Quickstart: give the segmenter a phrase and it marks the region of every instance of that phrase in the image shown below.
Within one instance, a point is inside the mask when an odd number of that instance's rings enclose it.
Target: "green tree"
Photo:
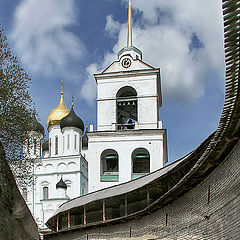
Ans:
[[[6,154],[6,158],[10,164],[18,181],[24,182],[28,181],[28,177],[31,170],[31,161],[24,156],[23,151],[23,145],[27,140],[28,137],[27,132],[29,131],[32,124],[32,117],[33,113],[32,108],[32,100],[28,90],[31,79],[25,70],[17,57],[13,55],[8,43],[7,38],[4,34],[4,30],[0,26],[0,140],[4,147]]]

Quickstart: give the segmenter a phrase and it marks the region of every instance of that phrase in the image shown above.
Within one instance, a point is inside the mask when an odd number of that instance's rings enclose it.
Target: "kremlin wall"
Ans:
[[[239,27],[240,17],[239,13],[240,5],[240,0],[223,0],[224,35],[225,41],[226,84],[225,101],[218,129],[195,150],[181,159],[161,169],[127,183],[97,191],[72,200],[62,205],[47,222],[47,226],[52,230],[42,236],[44,240],[68,240],[113,239],[184,240],[236,240],[240,237],[240,143],[239,139],[240,135],[240,78]],[[14,182],[5,161],[3,150],[0,146],[1,187],[0,191],[1,195],[1,216],[0,239],[27,239],[38,239],[36,225]],[[125,214],[116,217],[106,214],[105,209],[114,209],[114,201],[125,196],[125,205],[119,206],[125,208]],[[83,222],[78,224],[70,218],[74,210],[84,209]],[[89,213],[96,218],[91,221],[87,218]],[[59,221],[65,217],[68,224]],[[127,203],[132,204],[129,208]],[[116,210],[120,208],[115,206]]]

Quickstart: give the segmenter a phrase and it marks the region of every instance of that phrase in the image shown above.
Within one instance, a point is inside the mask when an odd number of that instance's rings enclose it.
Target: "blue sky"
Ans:
[[[20,57],[22,62],[32,78],[32,82],[30,91],[40,117],[41,123],[46,127],[46,118],[50,111],[57,106],[60,95],[60,81],[64,81],[64,93],[66,105],[70,108],[72,95],[75,100],[75,111],[83,120],[86,126],[96,122],[96,85],[92,74],[99,73],[109,65],[112,61],[117,59],[117,52],[126,45],[127,17],[127,0],[121,0],[21,0],[0,0],[0,23],[4,29],[12,49],[16,55]],[[133,14],[133,44],[143,51],[143,60],[153,66],[161,68],[163,99],[163,106],[160,110],[160,118],[164,123],[168,136],[168,154],[170,162],[178,159],[194,149],[209,135],[217,128],[224,98],[224,74],[223,27],[221,7],[221,1],[211,0],[132,0]]]

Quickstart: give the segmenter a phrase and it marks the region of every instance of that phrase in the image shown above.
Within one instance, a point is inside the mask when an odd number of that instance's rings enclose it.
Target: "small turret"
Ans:
[[[61,177],[60,181],[56,184],[56,188],[58,196],[56,197],[61,198],[67,198],[67,193],[66,195],[67,188],[67,184],[63,181],[62,176]]]

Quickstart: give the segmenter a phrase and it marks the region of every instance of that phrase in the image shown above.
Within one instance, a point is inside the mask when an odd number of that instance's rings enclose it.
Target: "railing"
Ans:
[[[117,130],[121,130],[126,131],[127,130],[131,130],[135,129],[135,123],[131,123],[133,124],[117,124]]]

